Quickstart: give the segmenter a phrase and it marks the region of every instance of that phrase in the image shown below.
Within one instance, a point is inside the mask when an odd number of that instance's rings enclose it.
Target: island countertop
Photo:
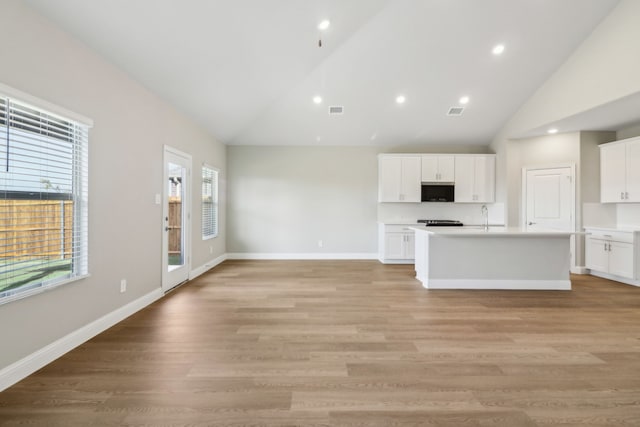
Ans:
[[[527,236],[535,237],[552,236],[564,236],[585,234],[584,232],[545,230],[528,230],[522,227],[514,227],[490,226],[487,228],[480,226],[446,227],[425,227],[416,226],[408,228],[417,232],[426,233],[435,236],[453,236],[476,237],[494,237],[498,236],[505,237],[516,236],[520,237]]]

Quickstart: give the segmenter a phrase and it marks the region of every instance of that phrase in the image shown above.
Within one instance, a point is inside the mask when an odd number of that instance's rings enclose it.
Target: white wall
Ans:
[[[465,152],[486,153],[487,146],[446,146],[425,144],[420,146],[375,147],[332,147],[312,146],[296,147],[228,146],[229,193],[228,212],[228,251],[234,254],[261,254],[303,256],[311,254],[340,255],[357,258],[366,255],[375,258],[377,251],[377,221],[410,214],[414,221],[422,215],[426,204],[377,204],[377,153],[404,152],[418,153],[435,152]],[[479,205],[456,206],[455,213],[464,216],[480,216]],[[318,240],[323,240],[323,248],[318,247]]]
[[[229,146],[228,151],[229,185],[228,224],[228,249],[230,253],[290,254],[327,253],[374,254],[376,249],[377,150],[369,147],[293,147]],[[323,240],[323,247],[318,246],[318,240]]]
[[[517,196],[512,187],[513,169],[509,167],[511,161],[510,148],[510,138],[524,132],[596,107],[629,95],[640,92],[640,55],[638,55],[637,43],[640,38],[640,26],[638,22],[640,15],[640,2],[632,0],[623,0],[603,21],[560,68],[552,75],[504,126],[491,144],[491,149],[498,154],[497,177],[497,197],[499,201],[508,201],[508,222],[515,225],[518,220],[517,210],[513,211],[517,203],[510,200]]]
[[[522,167],[530,167],[551,166],[570,163],[579,166],[580,158],[580,133],[564,133],[547,136],[513,141],[508,148],[508,196],[509,224],[516,225],[520,223],[522,202]]]
[[[89,263],[91,277],[30,297],[0,305],[0,370],[64,336],[160,287],[161,275],[161,239],[162,215],[161,206],[155,204],[154,195],[163,192],[162,171],[163,143],[192,154],[194,162],[194,178],[193,200],[199,200],[199,165],[204,161],[221,169],[222,201],[224,205],[224,184],[226,180],[226,149],[184,116],[123,73],[38,15],[18,0],[5,0],[0,3],[0,46],[0,82],[93,119],[94,123],[89,142]],[[221,237],[202,243],[200,236],[200,212],[193,209],[193,267],[202,265],[212,258],[226,253],[224,213],[221,219]],[[128,280],[127,293],[119,293],[119,281],[124,278]],[[214,255],[209,254],[209,245],[213,245]]]

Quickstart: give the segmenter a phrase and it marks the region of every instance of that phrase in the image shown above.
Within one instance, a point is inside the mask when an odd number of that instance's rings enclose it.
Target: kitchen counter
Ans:
[[[489,237],[497,235],[506,236],[551,236],[581,234],[581,233],[561,231],[548,231],[529,230],[519,227],[490,226],[486,228],[482,226],[444,227],[427,227],[413,226],[409,229],[420,232],[425,232],[436,235],[480,237]]]
[[[570,236],[583,233],[552,231],[529,231],[521,228],[505,227],[491,227],[487,230],[482,227],[417,227],[410,227],[415,233],[415,261],[416,277],[427,289],[506,289],[529,290],[571,290],[570,274]]]

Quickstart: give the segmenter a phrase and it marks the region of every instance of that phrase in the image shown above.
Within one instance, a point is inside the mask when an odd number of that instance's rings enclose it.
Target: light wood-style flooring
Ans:
[[[590,276],[572,276],[574,291],[458,291],[424,290],[414,278],[413,266],[382,265],[375,261],[227,261],[81,346],[0,394],[0,425],[59,426],[447,426],[505,426],[640,426],[640,289]]]

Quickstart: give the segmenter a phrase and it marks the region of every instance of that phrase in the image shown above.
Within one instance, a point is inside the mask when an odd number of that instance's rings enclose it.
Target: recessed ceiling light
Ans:
[[[495,55],[500,55],[504,52],[505,48],[506,47],[502,44],[497,44],[499,45],[494,46],[492,50],[492,53]]]
[[[322,102],[322,97],[318,96],[314,96],[313,98],[313,102],[316,104],[321,104]]]
[[[329,28],[330,24],[330,21],[325,19],[319,23],[317,28],[322,31],[323,31]]]
[[[469,101],[470,100],[468,96],[464,96],[459,99],[459,103],[465,105],[463,104],[467,104]]]
[[[396,103],[401,104],[405,103],[406,99],[407,98],[403,95],[398,95],[396,98]]]
[[[554,128],[549,128],[547,132],[550,134],[554,134],[558,132],[558,129]]]

